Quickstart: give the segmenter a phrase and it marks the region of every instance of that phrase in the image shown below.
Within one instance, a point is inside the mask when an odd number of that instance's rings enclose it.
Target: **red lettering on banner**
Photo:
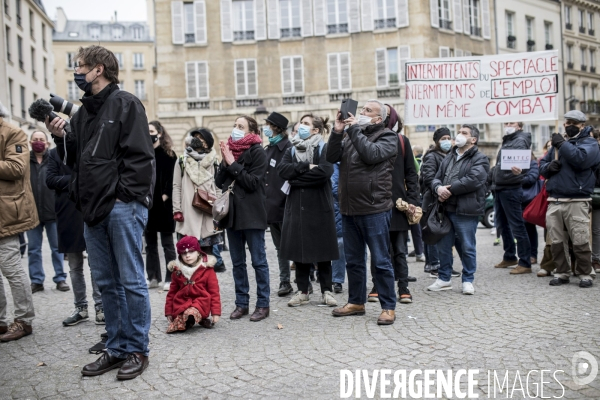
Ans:
[[[545,114],[554,112],[556,94],[542,97],[516,99],[504,100],[493,100],[488,102],[485,107],[486,114],[491,117],[501,116],[522,115]]]

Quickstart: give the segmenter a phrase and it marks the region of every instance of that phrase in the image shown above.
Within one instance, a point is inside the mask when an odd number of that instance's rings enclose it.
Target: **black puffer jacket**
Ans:
[[[421,171],[419,180],[421,192],[423,196],[423,203],[422,207],[424,214],[428,211],[435,197],[432,192],[431,185],[441,164],[447,153],[443,153],[442,150],[434,149],[427,152],[423,157],[421,167]]]
[[[497,155],[496,165],[501,165],[501,155],[503,150],[531,150],[531,133],[520,130],[512,134],[506,135],[503,138],[501,148]],[[503,170],[499,167],[494,170],[495,191],[498,191],[516,189],[521,188],[524,175],[528,172],[524,169],[520,175],[514,175],[511,170]]]
[[[48,188],[46,184],[46,178],[49,161],[49,151],[45,152],[41,163],[38,163],[34,152],[30,151],[30,177],[32,189],[40,222],[50,222],[56,220],[55,201],[54,191]]]
[[[375,214],[389,211],[394,205],[392,199],[392,171],[398,151],[399,141],[396,133],[384,127],[383,123],[367,126],[364,130],[357,125],[353,125],[348,128],[345,135],[334,130],[329,140],[327,152],[327,161],[331,163],[340,162],[339,193],[340,213],[350,216]]]
[[[449,184],[452,195],[445,203],[447,211],[468,216],[478,216],[484,214],[486,187],[486,182],[489,170],[489,160],[483,153],[479,152],[477,146],[473,146],[472,148],[466,151],[461,159],[457,162],[457,147],[453,148],[448,156],[444,158],[432,184],[432,189],[435,194],[439,186]],[[448,182],[444,182],[447,176],[455,176]],[[459,169],[456,171],[451,171],[452,166]]]

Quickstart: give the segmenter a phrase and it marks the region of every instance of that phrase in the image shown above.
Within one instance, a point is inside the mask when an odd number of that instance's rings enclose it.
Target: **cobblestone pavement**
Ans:
[[[367,303],[367,316],[332,318],[330,308],[317,306],[319,296],[313,294],[310,305],[294,308],[286,307],[287,298],[277,298],[278,274],[274,248],[267,232],[268,258],[271,268],[271,317],[264,321],[252,324],[247,318],[232,322],[227,317],[234,307],[234,291],[228,252],[223,253],[229,271],[219,275],[224,317],[214,330],[199,329],[176,335],[166,335],[167,320],[162,316],[166,292],[151,289],[152,321],[150,336],[150,366],[142,376],[132,381],[118,382],[115,370],[98,377],[82,378],[81,367],[97,358],[86,350],[98,340],[103,328],[90,321],[73,327],[63,327],[61,321],[72,312],[72,292],[58,292],[52,283],[49,251],[45,243],[46,291],[34,294],[35,307],[34,334],[16,342],[0,344],[0,399],[29,398],[144,399],[172,397],[192,399],[247,398],[261,399],[280,398],[332,399],[340,397],[340,369],[377,369],[406,370],[423,369],[480,369],[477,393],[480,398],[494,398],[493,389],[488,389],[487,370],[496,370],[501,381],[508,370],[511,390],[518,371],[525,389],[527,372],[534,370],[564,370],[556,374],[560,385],[546,373],[543,397],[600,399],[600,377],[587,386],[576,386],[571,376],[571,359],[576,352],[587,351],[600,361],[599,286],[581,290],[575,282],[561,287],[549,287],[547,278],[537,278],[535,274],[510,276],[507,270],[494,269],[493,265],[502,258],[501,247],[492,247],[493,237],[488,229],[478,230],[478,271],[476,275],[474,296],[463,296],[460,291],[460,280],[455,277],[453,291],[429,294],[424,288],[434,281],[423,273],[423,264],[410,259],[410,273],[419,280],[410,286],[414,299],[413,305],[398,304],[396,324],[385,327],[375,325],[380,309],[378,303]],[[496,392],[496,398],[522,398],[528,396],[517,383],[515,392]],[[530,374],[529,395],[533,397],[540,382],[539,374]],[[344,293],[335,296],[341,304],[348,298],[345,284]],[[255,298],[253,276],[251,272],[252,303]],[[88,285],[88,296],[91,301],[91,289]],[[461,269],[456,258],[455,268]],[[22,263],[27,269],[27,257]]]

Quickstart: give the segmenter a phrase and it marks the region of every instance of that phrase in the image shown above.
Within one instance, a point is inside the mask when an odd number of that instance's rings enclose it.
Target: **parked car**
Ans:
[[[494,228],[494,198],[492,194],[490,194],[486,197],[485,204],[485,214],[480,217],[479,221],[487,228]]]

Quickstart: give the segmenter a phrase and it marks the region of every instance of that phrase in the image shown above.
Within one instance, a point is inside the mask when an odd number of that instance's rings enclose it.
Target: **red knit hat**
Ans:
[[[184,254],[188,252],[196,251],[200,253],[201,249],[199,244],[198,239],[193,236],[186,236],[177,242],[176,246],[178,255]]]

